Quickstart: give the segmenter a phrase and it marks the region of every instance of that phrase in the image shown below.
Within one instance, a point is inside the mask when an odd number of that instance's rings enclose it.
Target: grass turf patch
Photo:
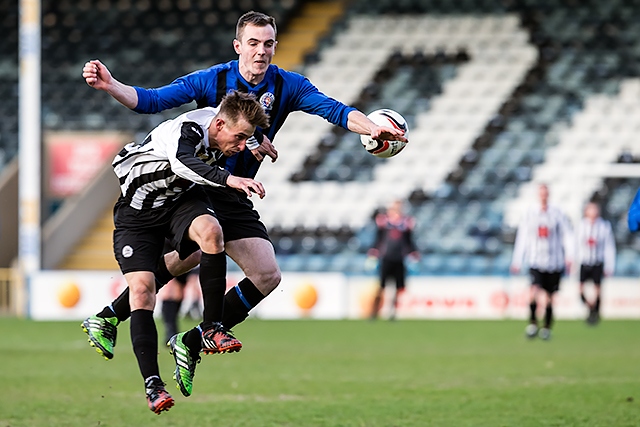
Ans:
[[[240,353],[206,356],[196,370],[193,397],[183,398],[172,380],[173,359],[161,342],[159,359],[162,377],[176,400],[176,407],[158,417],[147,409],[143,385],[130,344],[127,322],[120,326],[115,358],[106,362],[88,344],[78,322],[37,322],[15,319],[0,319],[0,382],[0,427],[41,426],[170,426],[202,424],[240,426],[635,426],[640,418],[640,346],[637,321],[605,321],[594,329],[581,322],[558,322],[551,342],[524,339],[524,322],[420,321],[377,322],[357,321],[247,321],[234,330],[245,346]]]

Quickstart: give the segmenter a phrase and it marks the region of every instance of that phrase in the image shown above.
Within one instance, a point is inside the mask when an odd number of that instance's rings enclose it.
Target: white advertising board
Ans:
[[[529,286],[527,277],[443,277],[409,276],[406,290],[399,299],[397,317],[401,319],[527,319],[529,307]],[[284,272],[281,284],[250,314],[261,319],[320,319],[365,318],[369,316],[377,282],[374,276],[349,276],[339,273],[298,273]],[[31,276],[29,283],[29,316],[37,320],[80,320],[100,310],[114,299],[127,285],[118,271],[42,271]],[[610,278],[603,283],[602,318],[640,319],[640,279]],[[584,319],[588,312],[579,299],[578,285],[574,277],[564,278],[554,306],[554,313],[557,319]],[[381,317],[389,316],[393,287],[392,283],[386,291]],[[243,277],[241,273],[229,273],[228,286],[234,286]],[[545,308],[539,303],[540,317]]]
[[[529,315],[529,279],[525,275],[511,278],[497,277],[438,277],[414,276],[408,278],[407,288],[398,300],[397,318],[426,319],[526,319]],[[640,279],[610,278],[603,284],[601,313],[604,318],[640,318]],[[574,277],[563,278],[559,293],[555,294],[554,315],[556,319],[585,319],[588,312],[580,300],[578,284]],[[351,277],[349,283],[349,318],[366,318],[370,313],[374,294],[378,283],[376,278],[367,276]],[[392,283],[386,290],[381,313],[382,318],[389,315],[394,287]],[[538,305],[539,317],[543,316],[544,306],[541,300]],[[588,295],[592,292],[592,286],[587,286]]]
[[[99,311],[116,297],[127,285],[120,271],[42,271],[31,275],[29,283],[29,314],[31,318],[38,320],[81,320]]]
[[[264,319],[296,319],[301,318],[324,319],[341,319],[347,317],[347,300],[348,296],[346,276],[340,273],[298,273],[284,272],[282,276],[282,282],[251,314]]]

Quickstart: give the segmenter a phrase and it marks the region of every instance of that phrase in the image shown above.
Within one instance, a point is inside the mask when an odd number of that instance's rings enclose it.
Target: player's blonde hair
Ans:
[[[273,28],[276,36],[277,36],[277,29],[274,17],[267,15],[263,13],[253,11],[249,11],[241,16],[238,21],[236,27],[236,40],[241,41],[242,34],[244,29],[247,25],[253,25],[259,27],[263,27],[269,25]]]
[[[225,117],[226,119],[235,124],[242,117],[246,119],[249,124],[264,129],[269,126],[269,118],[260,104],[256,99],[255,95],[241,92],[234,90],[226,94],[219,106],[219,114]]]

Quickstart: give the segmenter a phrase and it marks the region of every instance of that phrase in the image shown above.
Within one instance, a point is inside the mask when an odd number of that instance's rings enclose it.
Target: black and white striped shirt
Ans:
[[[599,217],[593,222],[586,218],[582,219],[579,225],[577,233],[576,260],[582,265],[592,266],[594,265],[603,264],[605,273],[609,275],[613,273],[615,268],[616,249],[614,236],[610,222]]]
[[[570,223],[567,217],[557,208],[549,205],[544,212],[539,205],[527,211],[518,227],[513,254],[512,266],[519,268],[525,263],[530,267],[545,272],[559,272],[565,268],[565,256],[569,257],[573,256],[573,237]]]
[[[175,200],[181,195],[196,184],[215,186],[225,186],[229,172],[214,164],[223,156],[221,151],[210,148],[208,130],[219,109],[208,107],[185,113],[174,119],[163,122],[150,132],[142,143],[131,143],[125,146],[114,159],[112,165],[119,180],[122,195],[132,208],[139,210],[157,208]]]

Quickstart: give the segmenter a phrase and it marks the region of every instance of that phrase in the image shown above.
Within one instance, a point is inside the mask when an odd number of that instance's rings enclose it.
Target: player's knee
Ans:
[[[198,232],[201,241],[198,242],[202,251],[206,253],[221,253],[224,249],[223,233],[220,225],[216,222],[209,222],[200,226]]]
[[[280,284],[281,280],[281,273],[278,267],[277,266],[261,273],[259,283],[259,288],[265,296],[274,290]]]
[[[155,293],[152,286],[150,286],[146,283],[142,282],[134,282],[129,284],[130,290],[130,301],[131,309],[134,310],[138,309],[153,310],[155,303]]]

